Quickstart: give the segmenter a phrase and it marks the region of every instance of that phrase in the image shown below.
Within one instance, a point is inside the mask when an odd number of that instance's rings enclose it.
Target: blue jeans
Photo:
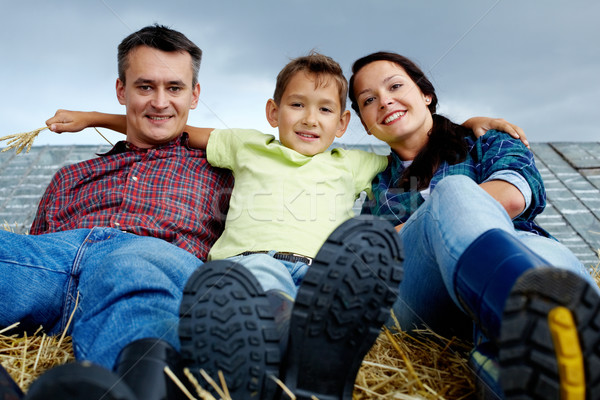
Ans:
[[[264,291],[273,290],[277,290],[285,292],[294,299],[305,275],[309,267],[307,264],[300,262],[293,262],[275,259],[271,256],[277,251],[271,251],[267,254],[254,254],[243,256],[235,256],[228,259],[242,265],[250,271],[256,278],[261,285]]]
[[[418,327],[426,326],[443,335],[457,335],[464,338],[470,339],[473,332],[472,322],[460,308],[453,285],[453,279],[458,259],[469,245],[479,236],[490,229],[499,228],[515,236],[533,251],[544,258],[553,266],[577,271],[597,287],[592,277],[572,252],[566,247],[555,240],[527,232],[515,230],[510,218],[502,206],[468,177],[458,175],[445,177],[433,190],[430,197],[408,220],[399,233],[405,249],[404,278],[400,286],[399,298],[394,307],[394,313],[403,329],[408,330]]]
[[[161,338],[179,350],[178,327],[178,312],[184,286],[191,273],[203,263],[191,254],[160,239],[139,236],[108,228],[93,228],[68,231],[34,236],[15,234],[0,230],[0,305],[0,328],[19,321],[24,329],[33,330],[42,325],[48,334],[56,334],[64,331],[79,293],[79,303],[68,331],[72,336],[75,355],[78,360],[89,360],[112,370],[120,350],[132,341],[143,338]]]

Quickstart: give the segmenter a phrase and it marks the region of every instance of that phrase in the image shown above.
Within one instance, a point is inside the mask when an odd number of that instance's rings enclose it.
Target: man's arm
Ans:
[[[126,116],[118,114],[111,114],[96,112],[88,112],[64,110],[58,110],[53,117],[47,120],[46,123],[50,130],[56,133],[71,132],[78,132],[89,127],[99,127],[113,130],[122,134],[126,134],[127,127]],[[192,147],[202,149],[206,148],[210,134],[215,128],[200,128],[187,125],[184,129],[189,135],[189,142]]]

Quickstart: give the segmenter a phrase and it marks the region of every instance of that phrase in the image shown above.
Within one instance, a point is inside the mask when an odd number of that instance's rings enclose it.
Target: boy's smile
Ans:
[[[339,97],[339,89],[334,79],[328,76],[321,77],[318,81],[315,75],[302,71],[295,74],[290,80],[283,94],[279,105],[275,104],[274,100],[269,100],[266,108],[267,118],[272,127],[279,127],[279,139],[283,145],[307,156],[311,156],[323,152],[332,144],[335,137],[341,137],[347,128],[350,116],[349,110],[342,112]]]

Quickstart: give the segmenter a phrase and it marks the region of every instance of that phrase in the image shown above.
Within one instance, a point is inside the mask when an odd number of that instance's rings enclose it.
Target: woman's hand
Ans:
[[[523,130],[519,126],[512,124],[501,118],[477,117],[472,117],[463,123],[462,125],[472,130],[476,137],[483,136],[488,130],[493,129],[504,132],[517,139],[521,140],[526,147],[531,148]]]

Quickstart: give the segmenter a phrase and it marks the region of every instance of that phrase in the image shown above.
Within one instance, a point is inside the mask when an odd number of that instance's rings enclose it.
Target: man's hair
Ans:
[[[185,52],[189,53],[192,59],[193,81],[192,80],[193,87],[198,81],[198,74],[201,62],[202,52],[196,45],[180,32],[173,30],[162,25],[155,24],[155,25],[145,27],[140,30],[129,35],[118,45],[118,72],[120,80],[125,84],[125,72],[129,65],[128,57],[132,50],[140,46],[146,46],[166,52]]]
[[[296,58],[289,62],[278,74],[273,99],[277,105],[279,105],[284,92],[289,82],[295,74],[302,71],[306,73],[315,75],[315,86],[318,87],[323,84],[324,80],[328,77],[332,77],[337,85],[339,90],[340,103],[342,112],[345,110],[348,87],[347,81],[339,64],[331,58],[313,51],[309,55]]]

